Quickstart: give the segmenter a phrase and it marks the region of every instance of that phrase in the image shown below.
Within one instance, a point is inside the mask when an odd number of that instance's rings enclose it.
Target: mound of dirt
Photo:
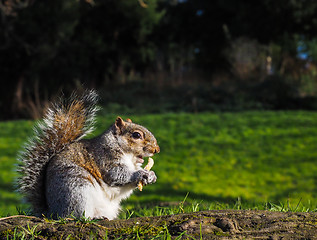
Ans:
[[[0,219],[0,239],[17,239],[21,238],[28,239],[114,239],[151,239],[157,237],[157,239],[165,239],[169,237],[181,239],[317,239],[317,213],[286,212],[288,213],[266,211],[232,210],[221,210],[219,211],[204,211],[187,214],[182,214],[153,217],[132,218],[128,220],[98,220],[90,221],[65,219],[56,221],[43,218],[38,218],[30,216],[13,216]]]

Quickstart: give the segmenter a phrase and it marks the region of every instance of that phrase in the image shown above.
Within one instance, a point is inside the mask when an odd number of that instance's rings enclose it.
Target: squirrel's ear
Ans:
[[[123,126],[124,128],[125,124],[124,120],[120,117],[118,116],[115,122],[115,126],[119,131]]]
[[[128,119],[127,117],[126,122],[132,123],[132,121],[129,117]]]

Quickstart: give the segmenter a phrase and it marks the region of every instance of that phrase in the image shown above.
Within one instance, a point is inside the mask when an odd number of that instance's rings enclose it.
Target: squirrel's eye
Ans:
[[[142,137],[140,133],[138,132],[133,132],[132,135],[133,138],[136,139],[140,139]]]

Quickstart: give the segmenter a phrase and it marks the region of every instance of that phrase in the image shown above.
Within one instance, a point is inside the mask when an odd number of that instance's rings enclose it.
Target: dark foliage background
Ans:
[[[102,102],[106,107],[106,111],[119,111],[139,113],[145,112],[186,111],[194,112],[212,110],[277,109],[316,109],[317,77],[317,43],[316,39],[317,27],[317,2],[313,0],[264,0],[259,2],[247,0],[224,0],[220,1],[198,0],[58,0],[51,1],[24,0],[0,0],[0,74],[1,80],[0,97],[1,119],[28,118],[39,118],[50,100],[58,96],[62,91],[66,96],[75,90],[80,91],[85,88],[97,88],[101,94]]]

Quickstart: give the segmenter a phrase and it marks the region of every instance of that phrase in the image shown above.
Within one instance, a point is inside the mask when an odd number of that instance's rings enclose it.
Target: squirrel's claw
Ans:
[[[151,184],[156,182],[157,178],[155,173],[154,171],[150,171],[142,169],[136,172],[137,175],[136,180],[137,185],[140,181],[141,181],[143,185]]]
[[[157,177],[154,171],[149,171],[148,185],[149,184],[151,184],[156,182],[157,178]]]

